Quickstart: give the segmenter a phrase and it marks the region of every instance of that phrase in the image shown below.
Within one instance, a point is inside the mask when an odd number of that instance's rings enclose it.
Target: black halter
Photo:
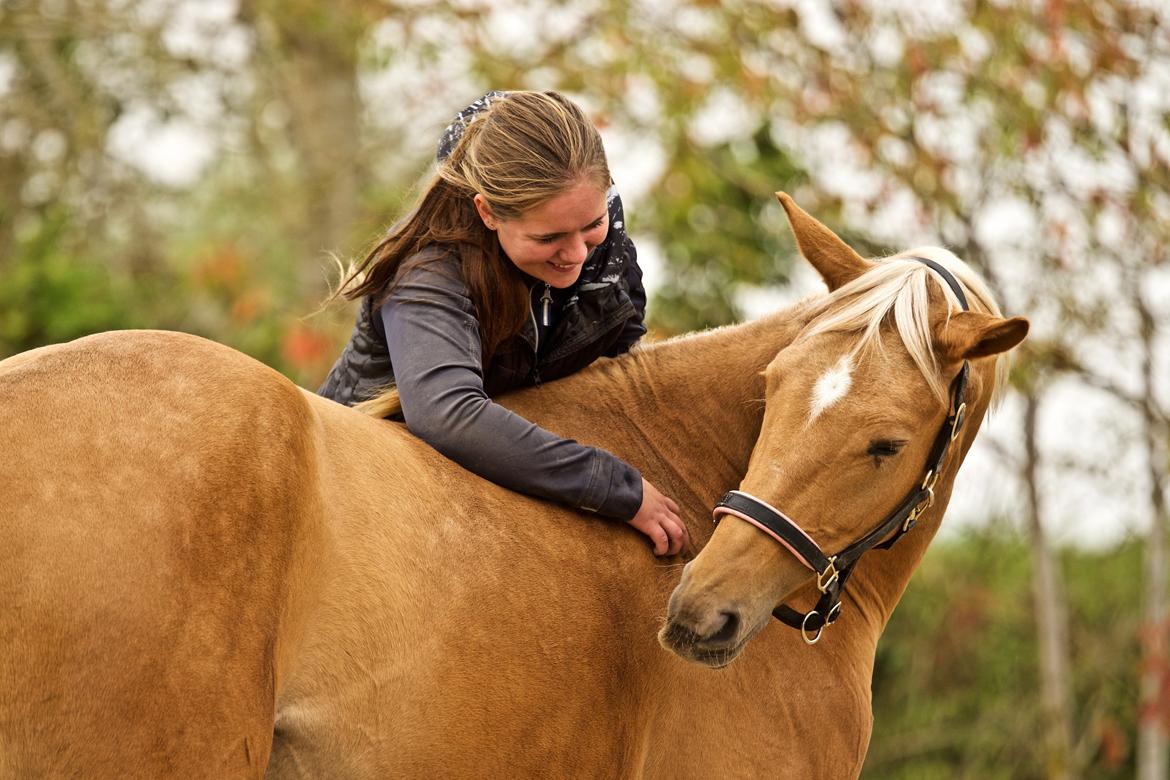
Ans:
[[[950,445],[957,436],[965,420],[965,398],[970,365],[966,361],[951,386],[951,399],[948,415],[936,438],[926,462],[924,478],[889,516],[861,538],[836,554],[829,556],[790,518],[757,498],[737,490],[727,492],[714,508],[715,521],[723,514],[733,514],[759,527],[779,541],[816,573],[816,585],[822,595],[813,609],[805,614],[783,604],[773,610],[773,616],[790,626],[800,629],[803,638],[809,645],[818,641],[824,628],[836,621],[840,614],[842,593],[855,565],[863,554],[873,548],[888,549],[916,524],[917,519],[934,503],[934,488]],[[964,312],[969,310],[966,296],[956,279],[940,263],[924,258],[914,258],[937,272],[954,292]]]

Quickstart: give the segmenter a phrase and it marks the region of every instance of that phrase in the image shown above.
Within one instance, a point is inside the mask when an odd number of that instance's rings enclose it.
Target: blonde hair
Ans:
[[[926,265],[912,258],[925,257],[943,265],[964,287],[971,304],[990,314],[1002,317],[1001,312],[988,288],[968,266],[950,251],[936,247],[920,247],[874,262],[873,268],[818,302],[812,311],[810,325],[799,335],[802,340],[827,332],[858,332],[862,334],[852,353],[854,357],[863,350],[880,347],[879,328],[891,313],[901,340],[935,396],[943,403],[947,402],[947,389],[939,374],[928,313],[929,294],[928,281],[933,278],[942,291],[948,306],[948,315],[962,309],[952,289]],[[996,365],[996,388],[1003,388],[1010,363],[1005,355],[999,355]]]
[[[491,214],[501,220],[515,219],[586,180],[604,192],[609,188],[610,174],[600,134],[578,106],[557,92],[517,92],[487,98],[486,107],[471,119],[450,155],[442,161],[409,214],[396,223],[360,262],[351,266],[335,294],[350,299],[373,295],[379,305],[391,293],[396,279],[411,265],[445,257],[446,252],[419,254],[422,249],[436,245],[448,247],[458,254],[462,275],[477,313],[485,368],[503,342],[520,332],[528,313],[527,288],[522,274],[502,253],[496,233],[486,228],[473,203],[476,194],[482,195]],[[389,407],[375,399],[356,407],[371,414],[384,415]]]
[[[461,193],[482,194],[494,216],[503,220],[514,219],[565,191],[581,180],[591,181],[602,191],[608,190],[610,175],[600,135],[579,107],[557,92],[512,92],[489,103],[488,109],[471,122],[459,144],[439,170],[436,175]]]

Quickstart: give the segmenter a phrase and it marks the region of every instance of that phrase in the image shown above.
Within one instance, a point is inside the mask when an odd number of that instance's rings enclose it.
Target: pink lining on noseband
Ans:
[[[749,516],[733,509],[717,506],[712,513],[716,521],[721,514],[731,514],[749,523],[763,531],[781,544],[787,549],[802,563],[811,570],[819,574],[818,570],[800,553],[796,550],[784,539],[763,524]],[[803,529],[784,513],[776,509],[769,504],[756,497],[741,491],[736,490],[731,492],[746,496],[750,498],[784,518],[789,524],[809,541],[815,548],[820,549],[816,543]]]

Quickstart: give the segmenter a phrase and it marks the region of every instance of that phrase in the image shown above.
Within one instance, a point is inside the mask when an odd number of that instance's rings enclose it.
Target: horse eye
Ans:
[[[907,443],[905,440],[874,440],[870,445],[867,451],[867,454],[877,459],[896,455]]]

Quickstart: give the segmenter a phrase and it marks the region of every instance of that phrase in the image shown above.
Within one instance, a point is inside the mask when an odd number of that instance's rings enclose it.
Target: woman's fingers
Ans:
[[[678,523],[680,531],[680,543],[679,547],[680,551],[685,548],[689,551],[691,547],[691,545],[688,528],[683,521],[679,518]]]
[[[629,522],[648,537],[652,542],[655,556],[676,555],[684,549],[691,549],[689,534],[685,525],[680,517],[677,503],[657,490],[652,484],[643,479],[643,502],[636,515]]]
[[[668,518],[663,521],[662,527],[668,538],[669,542],[668,553],[672,555],[678,554],[686,543],[687,535],[685,526],[677,519]]]
[[[669,553],[674,556],[681,551],[685,534],[685,528],[678,522],[672,524],[668,531],[671,542]]]

